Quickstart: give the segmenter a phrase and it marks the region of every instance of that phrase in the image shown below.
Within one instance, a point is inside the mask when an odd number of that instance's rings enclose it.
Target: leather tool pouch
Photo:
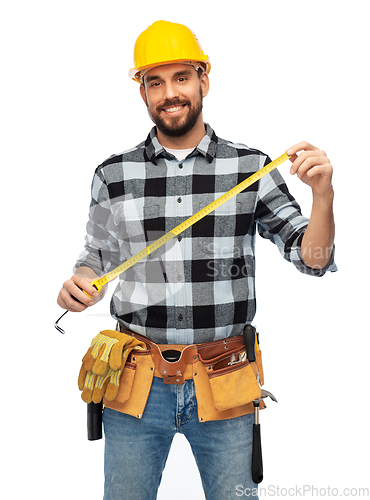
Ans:
[[[204,359],[199,351],[199,357],[207,372],[210,387],[213,399],[215,409],[220,412],[245,405],[261,397],[261,390],[257,378],[258,368],[255,363],[250,363],[246,356],[246,351],[244,345],[232,347],[209,359]]]
[[[155,366],[150,354],[150,349],[131,353],[122,372],[119,389],[116,399],[113,401],[104,400],[104,405],[109,408],[131,415],[137,418],[142,418],[143,414],[151,388],[153,379]]]

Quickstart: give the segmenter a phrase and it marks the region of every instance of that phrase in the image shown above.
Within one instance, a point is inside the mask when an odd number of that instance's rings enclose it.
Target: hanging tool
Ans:
[[[88,440],[92,441],[102,439],[102,422],[103,402],[96,403],[92,402],[87,405],[87,426]]]
[[[259,418],[260,403],[264,398],[269,397],[275,402],[277,402],[275,396],[271,393],[265,390],[261,389],[261,397],[258,399],[253,401],[255,411],[254,412],[253,438],[252,459],[252,478],[255,484],[259,484],[263,479],[263,466],[262,457],[261,438]]]
[[[254,409],[253,441],[252,456],[252,478],[255,484],[259,484],[263,479],[263,466],[262,457],[261,438],[259,418],[259,413],[261,401],[266,397],[270,397],[273,401],[277,402],[275,396],[271,393],[261,388],[261,397],[253,401]],[[250,363],[255,362],[256,360],[256,353],[259,349],[258,334],[255,327],[249,324],[243,328],[243,335],[246,348],[247,357]]]
[[[243,332],[243,334],[245,346],[246,348],[247,358],[249,361],[251,363],[256,361],[256,354],[255,356],[256,348],[256,328],[249,324],[248,324],[244,327]]]

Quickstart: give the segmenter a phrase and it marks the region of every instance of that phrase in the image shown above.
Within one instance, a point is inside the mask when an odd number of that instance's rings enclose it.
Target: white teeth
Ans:
[[[172,113],[180,110],[183,106],[176,106],[178,107],[174,107],[165,109],[166,112],[168,112]]]

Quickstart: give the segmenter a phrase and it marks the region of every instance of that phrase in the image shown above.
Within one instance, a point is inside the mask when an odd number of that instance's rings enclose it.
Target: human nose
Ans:
[[[177,88],[175,84],[171,82],[168,82],[164,87],[164,100],[171,100],[175,98],[179,97],[179,93]]]

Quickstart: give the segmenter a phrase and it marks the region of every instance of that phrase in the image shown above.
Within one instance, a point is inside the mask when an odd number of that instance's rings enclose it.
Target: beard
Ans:
[[[203,105],[203,98],[201,88],[200,90],[200,98],[196,103],[192,104],[190,100],[184,99],[182,100],[178,99],[168,100],[156,108],[154,112],[150,112],[148,107],[148,112],[152,120],[161,133],[169,137],[180,137],[188,133],[195,125],[202,111]],[[188,108],[188,112],[185,117],[165,117],[161,118],[160,115],[164,108],[176,107],[180,105],[186,105]]]

